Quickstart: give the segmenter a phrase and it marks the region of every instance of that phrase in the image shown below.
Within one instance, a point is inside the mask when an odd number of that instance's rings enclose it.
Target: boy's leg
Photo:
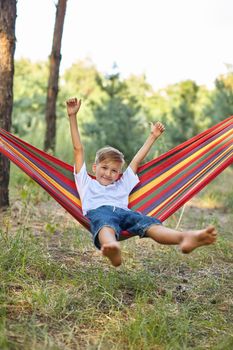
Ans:
[[[120,244],[117,241],[115,236],[115,232],[111,227],[105,226],[99,232],[98,237],[101,247],[101,251],[104,256],[108,257],[112,264],[112,265],[116,267],[120,265],[122,261],[121,256]]]
[[[190,231],[185,231],[183,232],[168,228],[164,226],[160,225],[151,225],[146,232],[146,236],[151,238],[157,242],[162,244],[173,245],[178,245],[183,253],[189,253],[196,248],[204,245],[208,245],[213,243],[216,241],[216,237],[217,233],[214,227],[210,226],[202,230]]]

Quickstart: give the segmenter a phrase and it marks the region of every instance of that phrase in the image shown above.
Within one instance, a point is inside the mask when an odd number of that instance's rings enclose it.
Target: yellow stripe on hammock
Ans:
[[[209,148],[213,148],[221,139],[226,138],[226,136],[233,134],[233,131],[230,130],[224,134],[223,135],[202,148],[178,164],[174,166],[170,169],[145,185],[141,188],[130,195],[129,200],[131,202],[135,200],[139,197],[143,195],[151,189],[160,183],[165,179],[168,177],[177,170],[182,167],[189,163],[189,162],[200,154],[204,151]]]

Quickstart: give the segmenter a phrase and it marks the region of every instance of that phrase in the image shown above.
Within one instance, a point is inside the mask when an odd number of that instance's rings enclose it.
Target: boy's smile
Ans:
[[[122,169],[122,163],[120,162],[113,161],[109,160],[105,160],[96,164],[93,164],[93,172],[94,170],[96,176],[96,180],[103,186],[107,186],[117,181],[121,173]]]

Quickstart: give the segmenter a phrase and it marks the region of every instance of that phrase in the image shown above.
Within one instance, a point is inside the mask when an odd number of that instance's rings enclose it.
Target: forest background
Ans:
[[[85,145],[87,162],[89,164],[93,161],[95,150],[107,144],[114,146],[125,153],[128,162],[143,142],[149,130],[149,122],[159,120],[166,125],[166,134],[160,141],[150,156],[156,155],[182,142],[231,115],[233,108],[233,74],[232,67],[228,65],[228,73],[216,77],[215,88],[209,89],[204,86],[200,86],[192,80],[186,80],[156,91],[147,81],[145,75],[132,75],[127,78],[122,79],[116,63],[109,74],[104,74],[98,71],[95,65],[89,58],[75,63],[60,76],[59,89],[56,112],[57,117],[56,149],[55,154],[65,161],[72,162],[72,151],[68,121],[66,113],[65,100],[70,97],[76,96],[82,99],[83,105],[78,117],[82,137]],[[46,93],[49,69],[48,61],[32,62],[26,59],[15,60],[14,91],[14,104],[12,120],[12,132],[39,147],[43,147],[45,128],[45,117]]]

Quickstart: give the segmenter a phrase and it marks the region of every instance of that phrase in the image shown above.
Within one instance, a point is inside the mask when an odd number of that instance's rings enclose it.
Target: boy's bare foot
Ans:
[[[113,242],[104,244],[103,245],[101,249],[103,255],[109,258],[113,266],[117,267],[117,266],[121,265],[122,260],[121,257],[121,252],[120,247],[118,242]]]
[[[190,231],[184,232],[184,236],[182,241],[180,244],[181,251],[186,254],[189,253],[195,249],[202,246],[211,244],[215,242],[216,240],[217,233],[214,226],[210,226],[203,230],[194,231]]]

